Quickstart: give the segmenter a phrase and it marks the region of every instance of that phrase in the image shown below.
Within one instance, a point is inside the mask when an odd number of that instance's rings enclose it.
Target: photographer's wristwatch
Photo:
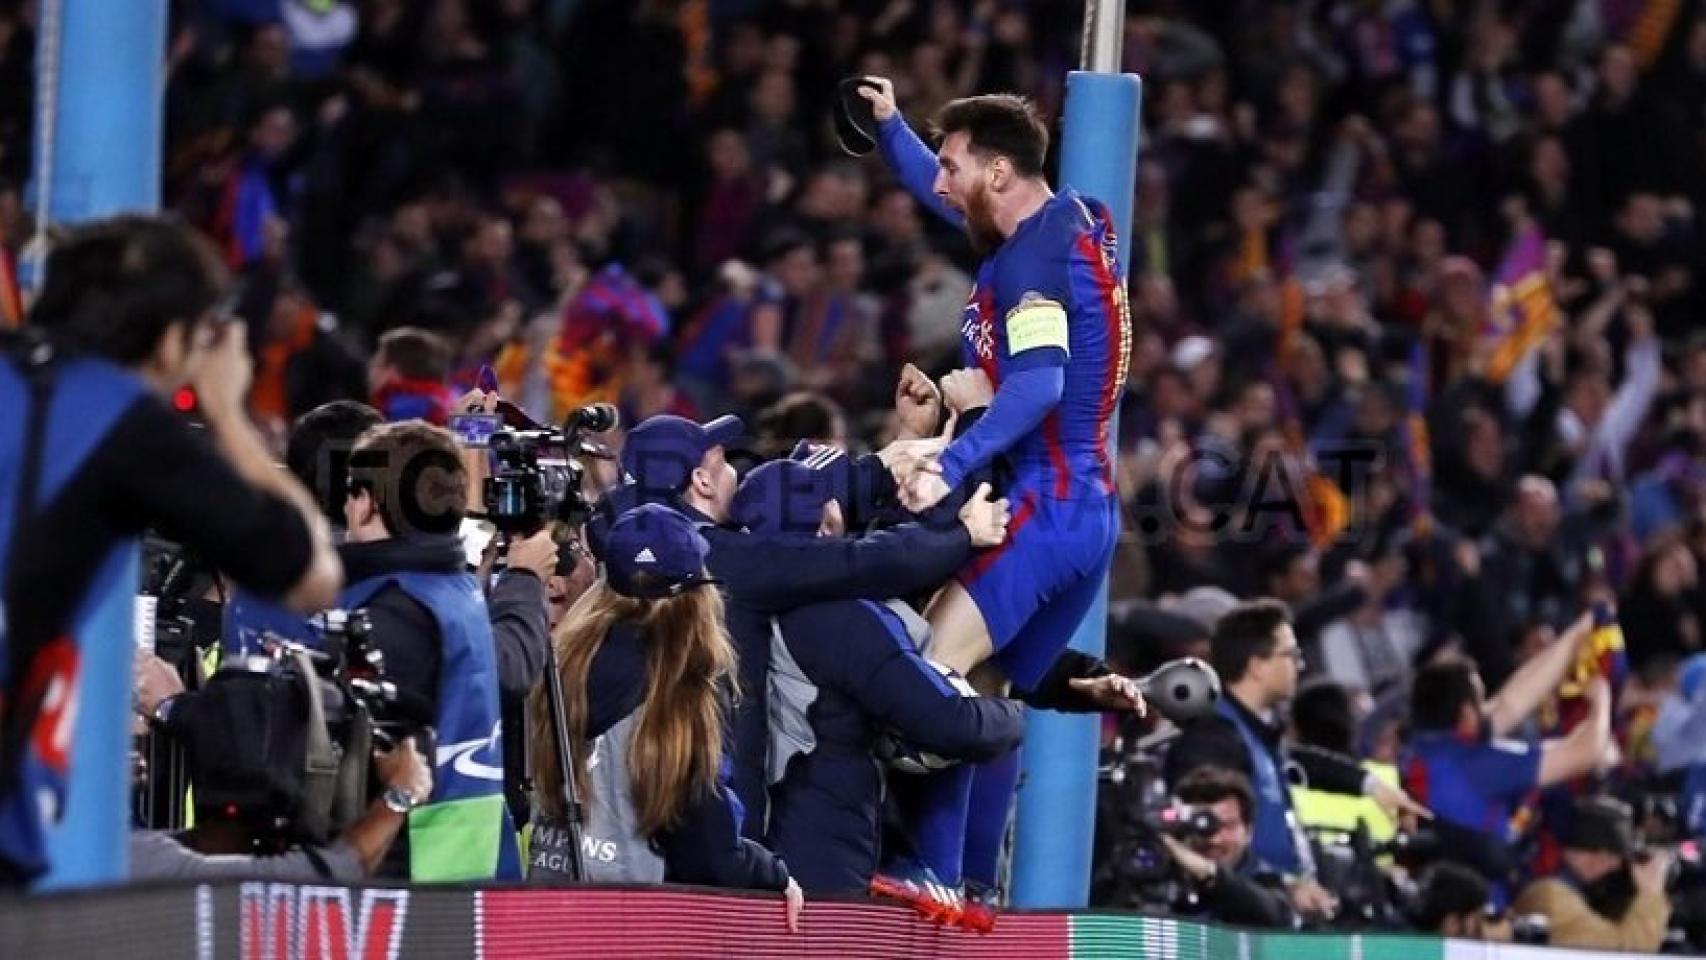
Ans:
[[[411,792],[395,786],[390,786],[383,793],[381,799],[385,806],[391,811],[400,815],[407,815],[414,809],[420,805]]]

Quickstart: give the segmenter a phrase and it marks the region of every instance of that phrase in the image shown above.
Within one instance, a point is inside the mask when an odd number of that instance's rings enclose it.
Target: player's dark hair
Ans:
[[[1224,685],[1242,680],[1251,660],[1271,655],[1277,643],[1276,633],[1280,627],[1290,623],[1290,611],[1283,602],[1271,598],[1242,603],[1232,608],[1216,623],[1210,644],[1212,665]]]
[[[180,321],[193,329],[212,318],[210,314],[227,295],[231,278],[213,246],[185,226],[163,217],[121,216],[78,227],[53,249],[48,260],[45,284],[29,315],[29,325],[42,331],[61,351],[96,355],[126,366],[138,363],[153,355],[169,326]]]
[[[995,155],[1007,157],[1022,176],[1035,177],[1042,175],[1049,142],[1049,131],[1028,99],[1012,94],[988,94],[954,100],[943,107],[933,124],[938,138],[962,131],[968,135],[971,152],[986,158]]]
[[[365,431],[384,422],[383,416],[370,406],[352,400],[339,400],[324,404],[302,415],[292,427],[286,450],[286,466],[311,492],[322,511],[332,523],[340,526],[344,523],[343,506],[347,495],[349,459],[357,438]]]
[[[1457,660],[1426,665],[1417,673],[1412,690],[1411,703],[1411,721],[1415,730],[1448,731],[1456,727],[1463,705],[1474,705],[1476,693],[1474,683],[1475,667],[1470,661]]]
[[[1214,804],[1230,798],[1237,802],[1243,822],[1247,825],[1253,823],[1254,798],[1250,782],[1244,774],[1235,770],[1212,766],[1204,766],[1193,770],[1180,779],[1174,792],[1178,800],[1194,806]]]

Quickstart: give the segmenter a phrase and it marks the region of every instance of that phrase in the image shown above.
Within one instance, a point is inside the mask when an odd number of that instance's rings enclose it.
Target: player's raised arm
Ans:
[[[878,143],[884,160],[910,194],[935,215],[957,227],[964,227],[963,215],[947,205],[934,189],[940,167],[935,154],[909,126],[897,108],[891,80],[881,77],[867,77],[874,87],[868,85],[859,87],[859,94],[872,104],[873,115],[878,125]]]

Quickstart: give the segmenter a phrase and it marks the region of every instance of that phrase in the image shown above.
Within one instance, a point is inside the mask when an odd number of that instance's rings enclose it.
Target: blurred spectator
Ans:
[[[373,405],[389,421],[420,419],[442,426],[447,419],[453,399],[447,380],[450,370],[449,345],[439,336],[418,328],[400,327],[383,335],[368,368],[368,382]]]
[[[1671,909],[1665,890],[1672,855],[1655,851],[1638,851],[1632,812],[1627,805],[1607,797],[1589,797],[1577,803],[1564,844],[1564,868],[1559,876],[1539,879],[1525,889],[1514,906],[1518,912],[1545,914],[1551,925],[1551,945],[1560,947],[1653,953],[1663,944]]]
[[[1473,664],[1458,659],[1431,664],[1418,672],[1410,700],[1411,733],[1402,775],[1406,789],[1436,814],[1435,827],[1450,858],[1474,867],[1495,886],[1495,896],[1502,905],[1509,896],[1509,882],[1517,866],[1515,810],[1534,791],[1592,772],[1601,764],[1610,740],[1610,690],[1602,678],[1588,685],[1589,715],[1566,737],[1535,742],[1505,739],[1557,688],[1592,634],[1590,619],[1583,617],[1540,655],[1532,657],[1489,699]]]

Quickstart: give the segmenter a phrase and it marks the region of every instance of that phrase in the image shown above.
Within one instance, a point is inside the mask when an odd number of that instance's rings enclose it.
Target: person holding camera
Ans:
[[[1665,940],[1671,909],[1665,892],[1672,858],[1667,852],[1638,849],[1631,808],[1614,798],[1599,796],[1578,800],[1563,843],[1563,868],[1557,876],[1536,880],[1523,890],[1514,905],[1515,912],[1543,914],[1550,922],[1552,946],[1654,954]]]
[[[177,836],[165,830],[134,830],[129,838],[130,880],[166,880],[242,878],[292,882],[357,882],[375,873],[408,821],[409,811],[425,803],[433,790],[431,767],[412,738],[406,738],[391,750],[374,752],[374,771],[384,791],[359,819],[347,826],[335,841],[323,847],[296,846],[274,854],[255,854],[255,839],[240,821],[216,815],[201,814],[192,828]],[[266,784],[227,784],[234,792],[265,790]],[[139,699],[139,713],[151,705]],[[150,670],[170,669],[161,664]]]
[[[1255,799],[1247,778],[1237,771],[1204,765],[1184,776],[1173,790],[1178,801],[1213,816],[1214,832],[1207,834],[1191,833],[1183,841],[1162,831],[1158,836],[1178,870],[1190,884],[1195,898],[1213,921],[1240,926],[1275,928],[1290,928],[1295,918],[1279,874],[1264,871],[1249,850]]]
[[[1287,878],[1294,908],[1313,917],[1330,917],[1337,909],[1336,898],[1316,881],[1314,855],[1298,820],[1288,784],[1292,767],[1302,769],[1316,788],[1349,795],[1367,794],[1388,811],[1431,816],[1401,791],[1362,770],[1353,759],[1318,750],[1296,753],[1283,742],[1286,722],[1280,706],[1295,695],[1304,655],[1291,626],[1288,606],[1274,599],[1240,603],[1217,621],[1211,640],[1212,663],[1221,680],[1225,695],[1216,703],[1216,715],[1187,725],[1169,751],[1165,768],[1168,782],[1177,786],[1189,772],[1205,765],[1229,768],[1249,776],[1255,791],[1250,850],[1261,864]]]
[[[782,859],[740,834],[740,807],[729,785],[726,743],[736,673],[735,652],[723,623],[723,600],[706,565],[711,548],[693,521],[661,505],[649,503],[623,513],[607,532],[605,578],[594,584],[557,629],[554,639],[566,716],[555,716],[546,689],[536,691],[530,705],[529,748],[536,790],[529,879],[687,883],[785,892],[789,929],[796,929],[804,896]],[[588,814],[580,844],[587,876],[574,877],[576,812],[564,804],[568,776]],[[558,744],[567,743],[572,769],[564,771]]]
[[[124,837],[110,828],[110,810],[123,806],[126,779],[114,769],[125,753],[129,643],[128,628],[137,584],[138,536],[150,527],[194,550],[243,585],[301,611],[331,603],[343,577],[320,515],[300,485],[275,467],[243,408],[251,372],[243,326],[224,312],[231,280],[214,250],[181,225],[160,218],[120,217],[75,228],[50,254],[44,287],[0,368],[0,395],[13,439],[0,454],[0,472],[11,478],[0,491],[5,623],[0,639],[0,887],[28,882],[54,866],[61,879],[103,880],[110,864],[123,871]],[[193,430],[166,400],[190,387],[207,430]],[[64,817],[64,843],[50,864],[47,842],[50,825]]]
[[[459,531],[465,514],[465,475],[458,442],[450,432],[417,420],[379,425],[361,434],[349,458],[349,493],[343,504],[348,537],[340,552],[351,582],[339,598],[340,607],[367,609],[373,643],[384,655],[385,678],[395,684],[401,705],[433,718],[436,786],[430,802],[412,815],[409,832],[387,861],[385,873],[423,881],[479,879],[519,875],[519,860],[504,798],[504,769],[499,700],[499,667],[489,610],[479,585],[468,571]]]

